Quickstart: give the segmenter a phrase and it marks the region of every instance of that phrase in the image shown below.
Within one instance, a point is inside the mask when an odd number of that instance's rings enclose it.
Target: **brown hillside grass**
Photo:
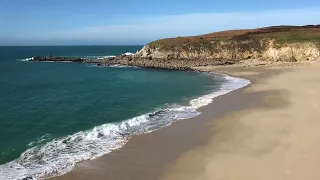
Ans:
[[[306,26],[275,26],[262,28],[252,29],[248,29],[232,30],[217,32],[196,36],[182,37],[161,39],[153,42],[149,43],[149,46],[154,47],[159,47],[165,49],[175,49],[182,48],[190,46],[197,46],[210,47],[213,41],[219,40],[230,41],[256,40],[274,39],[277,44],[281,45],[285,43],[308,42],[314,42],[320,44],[320,25],[308,25]]]

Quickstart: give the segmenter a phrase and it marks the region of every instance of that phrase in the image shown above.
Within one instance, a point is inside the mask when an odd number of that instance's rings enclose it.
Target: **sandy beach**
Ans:
[[[271,71],[280,70],[279,74],[265,79],[256,77],[256,82],[251,86],[244,90],[243,94],[250,96],[250,94],[261,93],[263,96],[262,102],[258,105],[253,107],[230,113],[218,119],[210,121],[210,137],[206,145],[196,148],[185,153],[178,158],[175,162],[168,166],[165,174],[161,179],[193,179],[253,180],[257,179],[262,180],[282,180],[286,179],[295,180],[301,179],[308,180],[320,179],[320,175],[318,171],[320,167],[319,118],[320,114],[319,109],[320,98],[318,95],[320,88],[319,82],[320,82],[319,74],[320,66],[315,64],[292,67],[270,67],[265,69]],[[235,71],[230,73],[236,75],[246,74],[244,71]],[[257,76],[251,71],[252,76]],[[245,104],[253,102],[246,101]],[[197,171],[194,170],[196,165]]]
[[[316,63],[293,64],[268,64],[259,65],[251,64],[243,66],[221,67],[211,67],[201,68],[202,71],[213,71],[250,79],[252,84],[246,87],[216,98],[213,103],[200,109],[202,114],[194,118],[178,122],[168,127],[149,134],[134,137],[122,148],[97,159],[80,163],[74,170],[63,176],[51,179],[82,179],[131,180],[151,180],[155,179],[172,180],[182,179],[187,180],[271,180],[283,180],[287,179],[294,180],[315,180],[320,178],[318,171],[320,167],[320,136],[319,131],[320,125],[319,116],[320,96],[316,96],[320,89],[320,65]]]

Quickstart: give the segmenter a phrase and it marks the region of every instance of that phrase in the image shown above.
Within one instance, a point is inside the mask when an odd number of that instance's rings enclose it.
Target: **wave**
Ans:
[[[80,58],[87,59],[104,59],[113,57],[117,57],[112,55],[107,55],[105,56],[83,56]]]
[[[30,147],[34,147],[32,146],[38,145],[44,142],[45,141],[47,141],[51,139],[51,135],[50,134],[46,134],[42,136],[36,140],[29,143],[28,146]]]
[[[135,54],[135,53],[127,52],[121,55],[130,56],[136,55]]]
[[[45,178],[62,175],[72,170],[77,163],[84,160],[94,159],[124,146],[132,136],[136,135],[149,133],[170,125],[176,121],[191,118],[201,114],[196,110],[201,107],[205,106],[212,102],[215,97],[222,95],[234,90],[241,88],[250,84],[249,80],[242,79],[219,74],[226,81],[219,90],[192,100],[185,106],[181,106],[173,104],[150,113],[144,114],[122,122],[105,124],[95,127],[91,130],[83,131],[65,137],[54,139],[42,145],[38,145],[27,150],[21,154],[19,158],[0,166],[0,179],[30,179]]]
[[[94,65],[89,65],[86,67],[104,67],[119,68],[138,68],[140,67],[132,66],[118,64],[103,66],[104,65],[100,66],[96,64],[92,64]]]
[[[19,59],[19,61],[30,61],[34,59],[34,57],[29,57],[31,58]]]
[[[110,65],[107,67],[121,68],[137,68],[139,67],[133,66],[124,65],[118,64],[113,64],[115,65]]]

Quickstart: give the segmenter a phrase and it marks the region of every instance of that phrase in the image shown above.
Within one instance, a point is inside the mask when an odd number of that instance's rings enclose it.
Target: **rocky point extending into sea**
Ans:
[[[94,63],[100,66],[109,66],[118,65],[131,66],[147,68],[155,68],[160,69],[177,70],[187,71],[191,70],[191,67],[203,66],[212,65],[228,65],[236,63],[231,60],[227,60],[217,59],[214,61],[207,59],[198,59],[197,61],[190,59],[170,59],[170,60],[159,58],[146,57],[142,57],[135,55],[121,55],[121,56],[105,58],[101,59],[102,58],[96,59],[72,58],[63,57],[49,56],[34,57],[32,61],[43,61],[64,62],[87,63]]]

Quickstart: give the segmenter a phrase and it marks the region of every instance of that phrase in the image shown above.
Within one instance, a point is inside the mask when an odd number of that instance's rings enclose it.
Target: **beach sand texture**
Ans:
[[[122,148],[95,160],[82,162],[71,172],[63,176],[54,178],[59,180],[68,179],[75,179],[136,180],[152,180],[156,179],[167,180],[309,180],[320,180],[320,93],[320,67],[319,63],[296,65],[292,66],[288,64],[277,64],[258,66],[253,65],[224,67],[211,67],[201,68],[202,71],[213,71],[250,79],[253,83],[247,87],[217,98],[209,105],[200,109],[202,114],[194,118],[178,122],[168,127],[152,133],[134,137]]]
[[[182,155],[173,163],[167,167],[166,172],[161,179],[170,180],[176,179],[193,180],[288,180],[315,180],[320,179],[320,103],[320,66],[316,64],[293,67],[282,67],[268,68],[272,71],[278,70],[283,71],[277,75],[265,79],[257,77],[257,73],[246,73],[245,70],[236,71],[224,70],[227,72],[235,75],[250,74],[255,81],[252,85],[243,91],[243,94],[247,94],[262,93],[264,97],[260,105],[239,111],[230,113],[221,118],[211,121],[210,128],[210,138],[204,146],[196,148],[187,152]],[[244,104],[251,102],[244,101]]]

